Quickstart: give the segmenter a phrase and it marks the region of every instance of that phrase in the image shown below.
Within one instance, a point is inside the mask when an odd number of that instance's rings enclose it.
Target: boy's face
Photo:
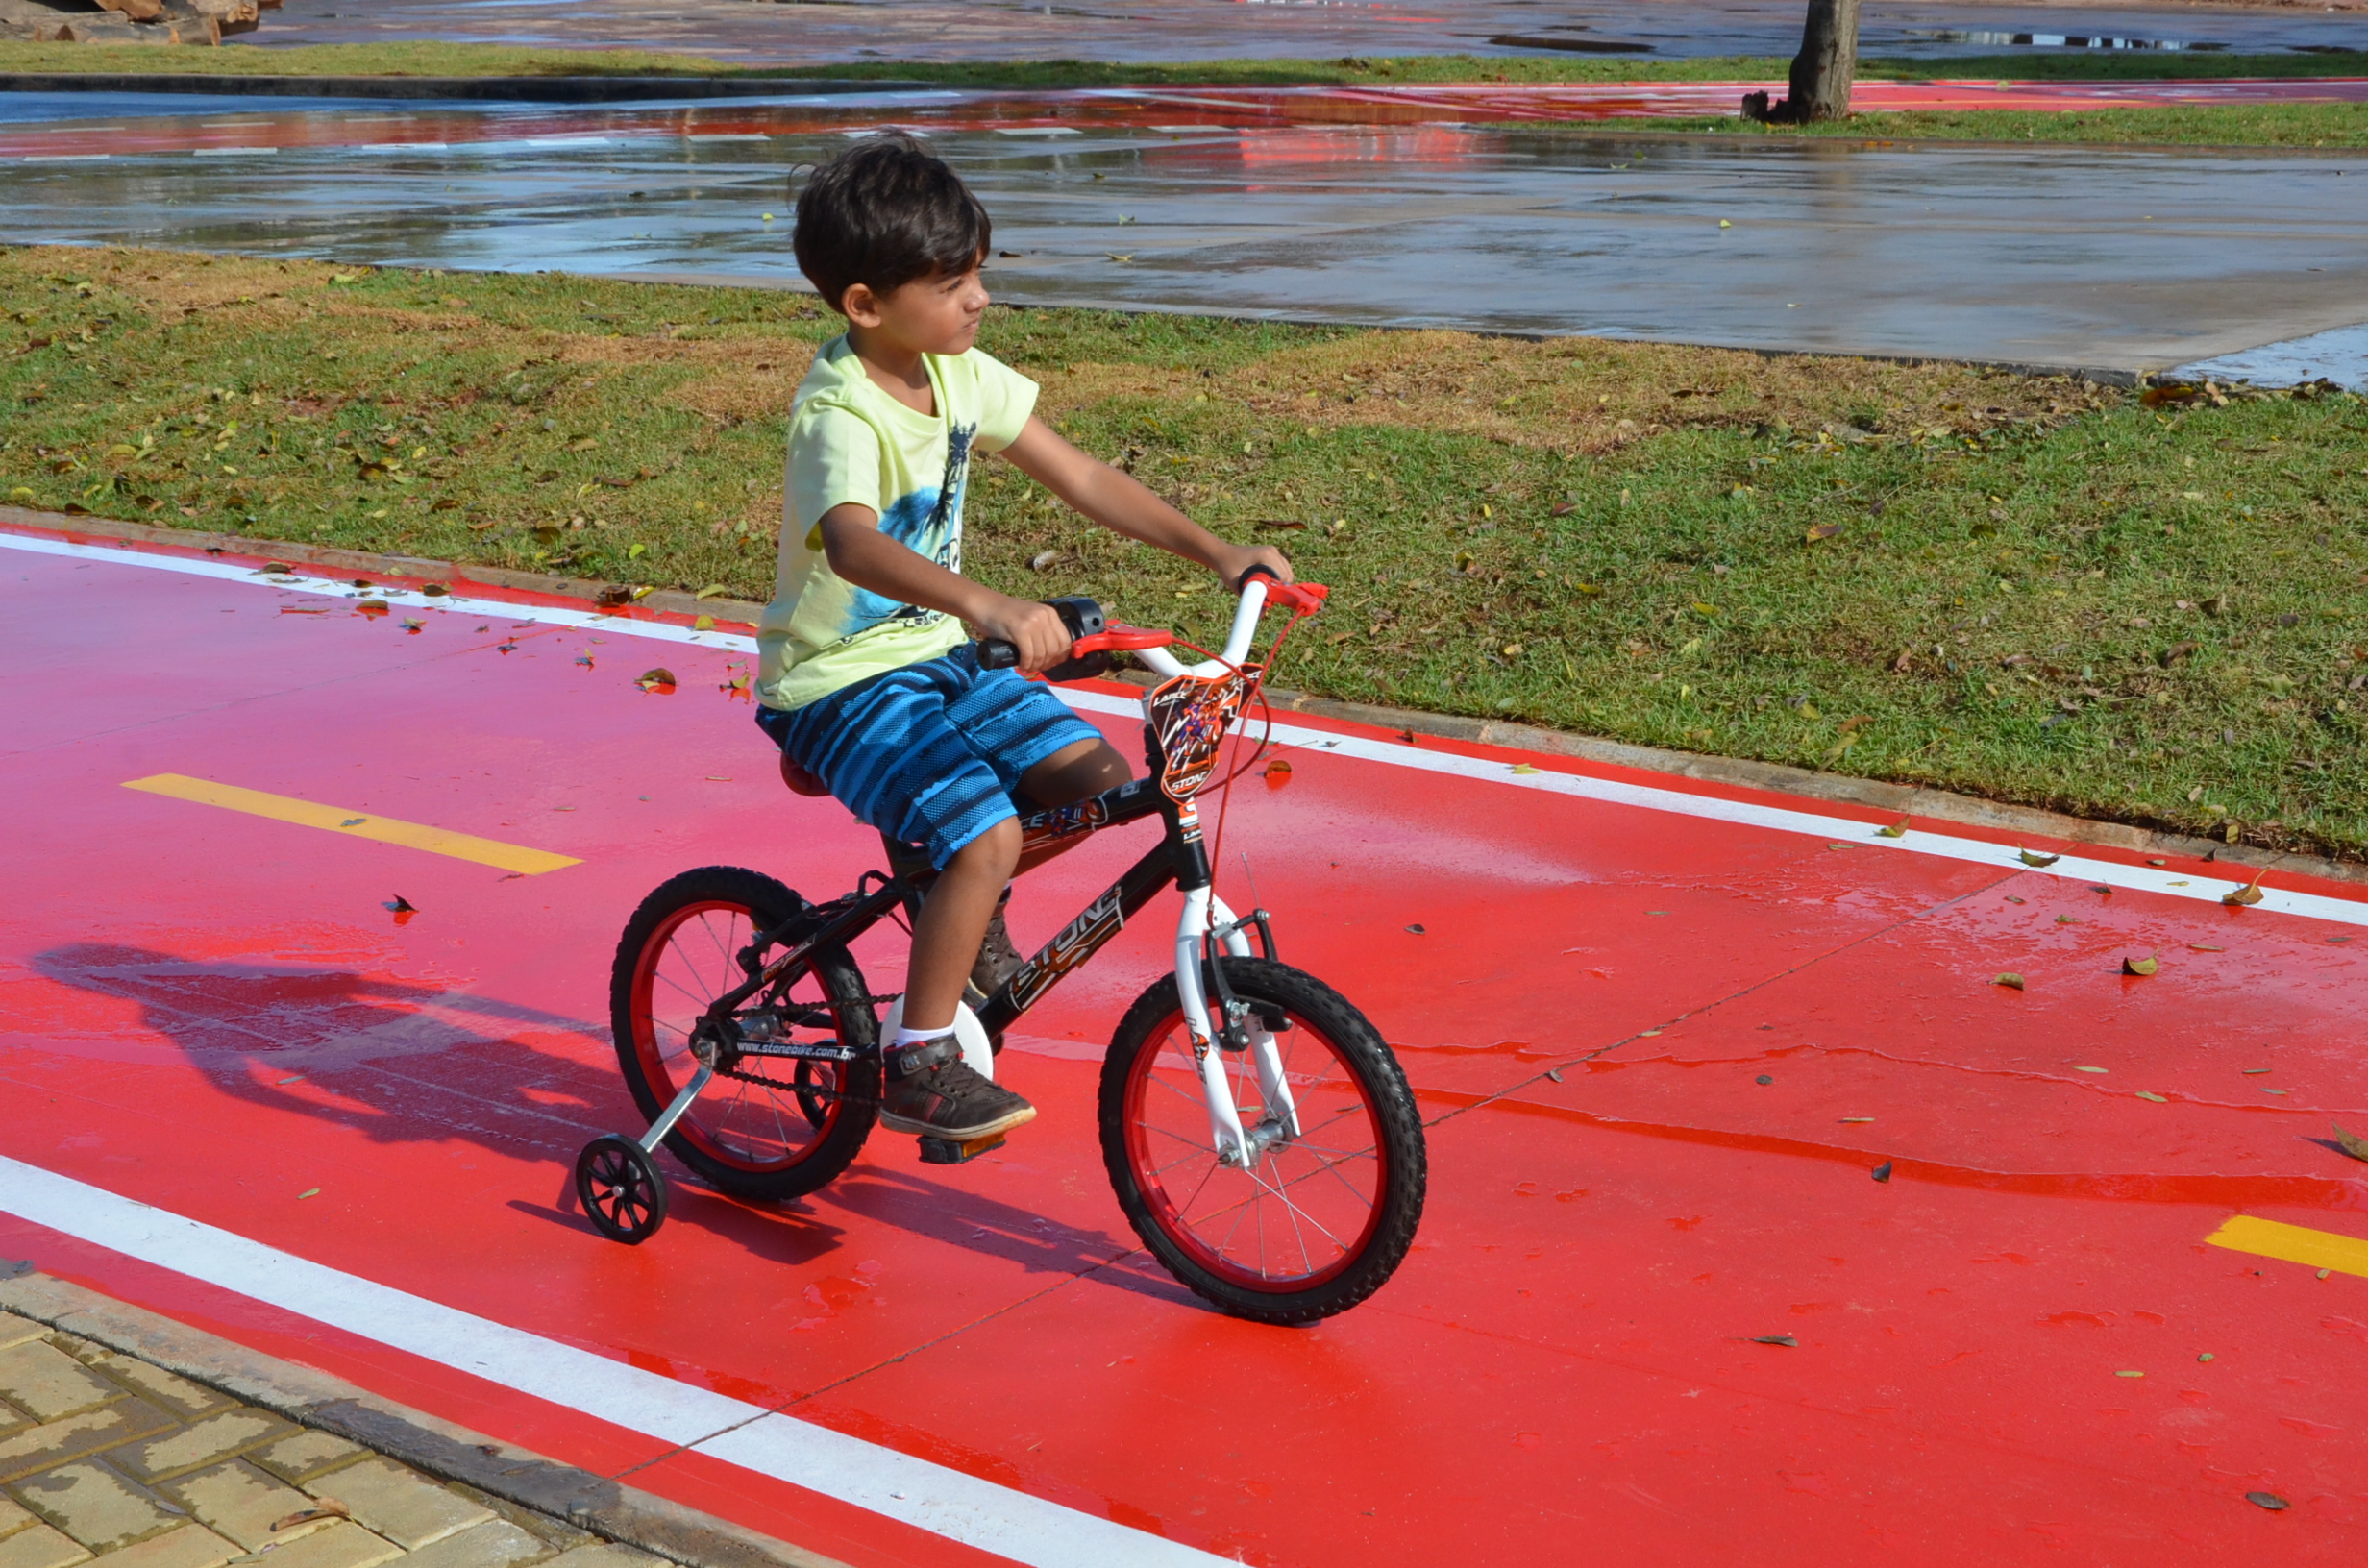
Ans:
[[[842,309],[851,324],[880,335],[908,352],[948,355],[961,355],[973,347],[989,298],[975,265],[960,273],[942,273],[909,282],[882,295],[862,282],[851,286],[844,296]]]

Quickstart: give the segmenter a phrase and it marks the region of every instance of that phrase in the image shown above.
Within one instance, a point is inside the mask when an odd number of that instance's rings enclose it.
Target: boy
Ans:
[[[952,1030],[966,977],[991,992],[1013,958],[1007,938],[981,952],[1016,865],[1021,839],[1011,792],[1051,808],[1117,787],[1132,775],[1124,758],[1040,684],[978,667],[966,626],[1017,645],[1021,671],[1041,671],[1066,658],[1071,641],[1053,609],[988,590],[960,576],[963,494],[972,457],[997,452],[1098,525],[1212,567],[1231,588],[1256,564],[1292,578],[1278,551],[1233,546],[1195,525],[1132,478],[1081,453],[1032,415],[1037,386],[972,346],[988,298],[978,279],[992,234],[986,212],[951,170],[910,137],[891,134],[863,141],[817,172],[799,198],[794,246],[801,270],[848,324],[848,333],[823,348],[794,400],[777,592],[761,622],[757,721],[789,758],[892,842],[921,845],[939,874],[914,925],[902,1026],[885,1045],[882,1123],[894,1131],[966,1142],[1033,1119],[1027,1101],[965,1066]]]

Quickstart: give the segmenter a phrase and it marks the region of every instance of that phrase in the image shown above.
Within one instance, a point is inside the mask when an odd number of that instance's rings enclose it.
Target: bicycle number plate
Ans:
[[[1146,698],[1146,710],[1159,742],[1164,764],[1161,784],[1164,795],[1180,804],[1190,800],[1212,775],[1227,726],[1238,716],[1246,695],[1247,678],[1243,672],[1231,671],[1213,679],[1179,674],[1155,687]]]

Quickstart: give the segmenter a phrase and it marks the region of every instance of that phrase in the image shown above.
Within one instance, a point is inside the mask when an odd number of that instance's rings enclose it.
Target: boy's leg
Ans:
[[[1023,1124],[1036,1114],[1024,1099],[969,1068],[951,1031],[961,984],[1016,859],[1020,835],[1003,776],[977,754],[948,719],[947,697],[963,684],[943,659],[893,672],[791,713],[766,715],[759,721],[791,758],[819,776],[856,816],[897,841],[925,844],[941,871],[916,923],[903,1029],[887,1044],[881,1123],[894,1131],[969,1141]]]

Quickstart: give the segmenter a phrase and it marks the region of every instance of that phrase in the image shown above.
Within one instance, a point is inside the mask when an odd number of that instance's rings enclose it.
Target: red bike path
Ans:
[[[567,1170],[594,1133],[640,1130],[606,1041],[605,976],[615,935],[643,893],[692,865],[749,864],[819,896],[848,887],[876,847],[835,805],[784,793],[745,703],[743,638],[470,588],[368,614],[354,589],[223,557],[0,531],[0,792],[11,816],[0,922],[0,1253],[853,1564],[1642,1560],[1768,1564],[2354,1561],[2368,1513],[2358,1387],[2368,1362],[2368,1174],[2332,1146],[2331,1121],[2368,1130],[2360,890],[2269,872],[2257,906],[2226,907],[2227,867],[2087,848],[2035,869],[1997,835],[1796,799],[1290,716],[1287,782],[1246,777],[1226,828],[1221,892],[1274,909],[1283,956],[1338,985],[1395,1044],[1430,1120],[1431,1198],[1416,1251],[1371,1302],[1310,1330],[1260,1329],[1210,1311],[1138,1252],[1102,1174],[1092,1115],[1098,1045],[1169,957],[1169,898],[1024,1019],[1002,1071],[1044,1114],[996,1156],[946,1170],[884,1133],[830,1189],[778,1209],[728,1201],[678,1175],[671,1222],[637,1250],[601,1240],[575,1211]],[[1040,942],[1140,849],[1137,827],[1081,848],[1022,885],[1014,930]],[[409,825],[574,858],[532,875],[367,835]],[[330,808],[320,826],[204,802],[213,785]],[[1075,697],[1131,752],[1122,687]],[[864,952],[876,988],[897,985],[894,951]]]

